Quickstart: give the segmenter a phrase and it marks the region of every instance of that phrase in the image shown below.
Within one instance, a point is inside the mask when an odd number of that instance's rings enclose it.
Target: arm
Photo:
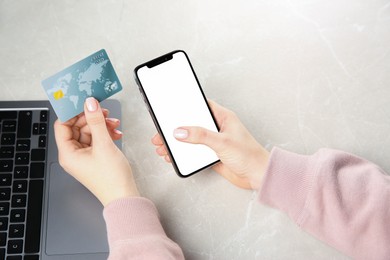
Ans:
[[[379,167],[368,161],[344,152],[327,149],[322,149],[313,155],[307,156],[300,155],[274,148],[271,154],[269,165],[263,180],[263,184],[260,193],[260,202],[279,209],[285,212],[300,226],[309,233],[350,256],[356,259],[388,259],[390,255],[390,227],[388,223],[390,218],[390,176],[386,175]]]
[[[62,167],[95,195],[105,207],[103,213],[107,226],[108,239],[110,248],[110,259],[184,259],[181,248],[166,236],[160,223],[157,211],[152,202],[140,196],[134,180],[131,167],[124,155],[115,145],[112,140],[122,138],[122,133],[116,129],[120,123],[118,119],[106,118],[109,112],[102,110],[98,102],[92,98],[88,98],[85,105],[83,114],[63,123],[56,121],[55,126],[55,135],[59,153],[59,161]]]
[[[269,154],[252,136],[233,112],[209,100],[210,106],[220,128],[220,133],[215,133],[203,128],[188,126],[177,128],[173,134],[178,140],[189,143],[206,145],[213,149],[221,160],[220,164],[213,167],[215,171],[238,187],[257,190],[261,188],[260,201],[271,206],[286,212],[295,222],[308,232],[348,255],[365,259],[385,259],[390,257],[390,227],[388,223],[390,215],[390,177],[383,174],[383,171],[373,164],[367,161],[352,155],[337,151],[323,149],[311,156],[304,156],[291,153],[276,148],[272,150],[271,160]],[[158,134],[151,141],[157,146],[156,153],[170,162],[165,146]]]
[[[103,214],[106,222],[107,228],[110,251],[109,259],[185,259],[179,246],[167,237],[160,223],[157,210],[152,202],[144,198],[138,198],[125,198],[113,201],[105,207]]]

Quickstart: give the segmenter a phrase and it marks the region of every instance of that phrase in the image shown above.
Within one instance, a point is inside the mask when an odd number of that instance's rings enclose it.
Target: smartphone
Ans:
[[[174,129],[183,126],[198,126],[203,127],[215,132],[219,131],[215,118],[214,118],[187,54],[181,50],[177,50],[164,55],[138,66],[134,70],[135,78],[148,109],[158,131],[161,136],[166,147],[176,173],[181,177],[187,177],[192,175],[219,162],[218,157],[212,149],[204,145],[184,143],[175,139],[173,135]]]

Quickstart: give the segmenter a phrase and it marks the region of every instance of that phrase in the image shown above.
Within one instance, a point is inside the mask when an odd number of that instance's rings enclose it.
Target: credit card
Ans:
[[[50,102],[60,121],[64,122],[83,112],[85,99],[89,97],[94,97],[100,102],[118,92],[122,90],[122,86],[118,78],[105,50],[103,49],[70,66],[48,78],[42,81],[43,87],[48,97]]]

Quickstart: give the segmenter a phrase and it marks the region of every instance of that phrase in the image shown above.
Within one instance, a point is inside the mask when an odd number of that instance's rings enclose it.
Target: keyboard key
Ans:
[[[10,254],[17,254],[22,253],[23,249],[23,240],[9,240],[8,242],[7,253]]]
[[[10,222],[13,223],[24,222],[25,220],[25,209],[12,209],[10,215]]]
[[[38,142],[38,146],[41,148],[45,148],[46,146],[46,136],[40,136]]]
[[[45,135],[47,132],[47,124],[45,123],[40,123],[39,126],[39,134],[41,135]]]
[[[0,149],[0,158],[3,159],[14,158],[14,146],[2,146]]]
[[[47,120],[48,115],[48,111],[46,110],[42,110],[40,113],[40,121],[42,122],[46,122]]]
[[[5,186],[10,186],[12,181],[12,175],[10,174],[0,174],[0,186],[4,187]]]
[[[42,162],[32,162],[30,166],[30,178],[43,178],[44,176],[44,170],[45,164]]]
[[[39,123],[34,123],[33,126],[32,131],[33,135],[38,135],[39,133],[39,128],[40,130],[39,125]]]
[[[7,237],[7,233],[5,232],[1,232],[0,235],[0,246],[5,246],[6,244]]]
[[[13,161],[11,160],[0,160],[0,172],[8,172],[12,171],[13,165]]]
[[[12,255],[14,256],[9,256],[8,255],[7,260],[23,260],[21,255]]]
[[[28,153],[16,153],[15,156],[15,165],[24,165],[29,164],[30,154]]]
[[[16,143],[16,151],[30,151],[30,140],[28,139],[18,139]]]
[[[2,132],[16,132],[16,121],[14,120],[10,121],[3,121],[2,126]]]
[[[14,133],[5,133],[1,135],[1,145],[14,145],[15,143],[15,139],[16,137]]]
[[[45,149],[32,149],[31,152],[31,161],[44,161],[45,159]]]
[[[23,238],[24,234],[24,225],[22,224],[11,224],[9,228],[9,233],[8,231],[9,238]]]
[[[24,260],[39,260],[39,255],[25,255],[24,258]]]
[[[0,259],[5,259],[5,248],[0,248]]]
[[[28,166],[15,166],[14,173],[14,178],[17,179],[26,178],[28,177],[28,173],[29,169]]]
[[[17,137],[20,138],[27,138],[31,137],[31,133],[32,117],[32,111],[19,111],[18,124],[18,128]]]
[[[10,199],[11,189],[9,188],[0,188],[0,201],[9,201]]]
[[[14,255],[12,256],[8,256],[6,260],[23,260],[21,255]]]
[[[15,180],[13,183],[13,190],[12,188],[13,193],[26,193],[27,191],[27,180]]]
[[[5,119],[16,119],[17,117],[17,111],[0,111],[0,121],[4,120]]]
[[[0,217],[0,231],[7,231],[8,227],[8,218],[6,217]]]
[[[17,194],[19,195],[14,195],[12,196],[11,207],[16,208],[22,208],[26,206],[26,204],[27,200],[26,195],[21,195]]]
[[[41,222],[42,212],[43,190],[43,180],[31,180],[29,184],[29,188],[28,197],[29,197],[28,206],[26,226],[25,247],[25,253],[38,253],[40,249],[40,240]]]
[[[0,216],[8,216],[9,214],[9,202],[0,202]]]

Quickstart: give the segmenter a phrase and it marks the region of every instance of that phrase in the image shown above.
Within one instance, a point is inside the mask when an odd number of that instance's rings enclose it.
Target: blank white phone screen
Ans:
[[[146,96],[171,152],[171,153],[181,175],[189,175],[219,160],[214,151],[204,145],[183,143],[177,140],[173,137],[173,130],[182,126],[200,126],[216,132],[218,131],[196,79],[185,54],[182,52],[175,52],[172,59],[150,68],[146,66],[142,67],[137,71],[137,75]]]

